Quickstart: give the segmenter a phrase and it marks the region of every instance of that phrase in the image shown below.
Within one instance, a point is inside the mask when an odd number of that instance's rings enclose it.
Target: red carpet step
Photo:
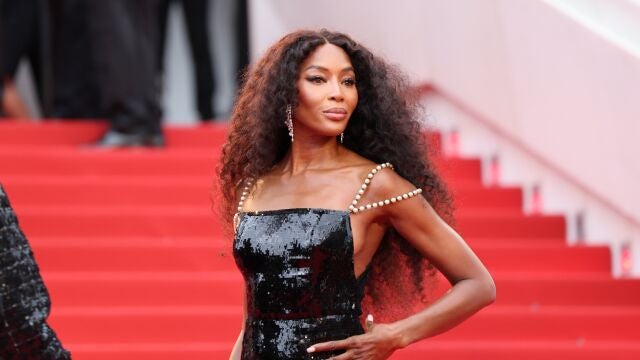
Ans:
[[[50,292],[56,306],[144,306],[149,305],[174,306],[237,305],[241,299],[242,285],[240,275],[235,271],[205,272],[186,271],[180,272],[120,272],[48,272],[44,273],[47,284],[51,284]],[[578,273],[572,276],[560,272],[541,275],[528,273],[497,273],[494,277],[500,292],[496,306],[507,305],[516,305],[537,306],[541,305],[584,306],[637,306],[640,302],[640,288],[635,280],[621,280],[613,281],[607,276],[600,273]],[[232,259],[217,259],[213,262],[226,262],[232,266]]]
[[[240,329],[242,321],[242,306],[192,306],[184,307],[82,308],[83,307],[60,309],[56,311],[54,324],[61,334],[64,341],[82,343],[95,341],[106,343],[118,342],[133,343],[139,342],[141,334],[150,342],[203,342],[221,340],[232,344]],[[497,306],[482,311],[464,323],[450,331],[437,336],[436,339],[459,340],[505,340],[514,341],[524,338],[535,341],[540,340],[570,340],[601,341],[605,340],[640,341],[640,335],[635,326],[640,319],[640,312],[635,308],[614,308],[520,307]],[[487,324],[491,324],[491,332],[485,331]],[[611,328],[618,329],[612,333]]]
[[[65,147],[69,148],[91,144],[101,137],[107,129],[107,123],[96,121],[63,121],[49,120],[44,122],[32,123],[4,122],[0,120],[0,147],[33,147],[56,148]],[[221,147],[225,140],[228,128],[226,121],[222,122],[183,127],[164,127],[168,148],[202,148],[210,150]],[[441,147],[441,135],[436,132],[428,132],[425,139],[437,153]]]
[[[81,176],[54,176],[48,175],[41,177],[29,175],[3,176],[3,181],[9,184],[13,200],[23,205],[39,205],[46,206],[51,204],[77,206],[99,204],[107,206],[122,205],[138,205],[181,206],[197,204],[204,206],[210,206],[217,193],[212,193],[213,181],[211,176],[164,176],[160,177],[120,175],[87,175]],[[485,188],[477,181],[452,180],[448,183],[455,196],[457,206],[466,209],[473,208],[522,209],[522,191],[518,188]]]
[[[111,207],[102,206],[62,207],[54,206],[48,207],[24,208],[16,203],[16,211],[20,217],[24,230],[28,236],[52,236],[56,237],[67,236],[110,236],[114,237],[129,236],[162,236],[185,237],[203,237],[215,235],[221,231],[221,225],[217,216],[213,211],[203,207],[186,207],[123,206]],[[526,216],[513,211],[498,211],[494,210],[478,211],[460,209],[457,213],[455,226],[464,237],[484,237],[488,236],[503,237],[562,237],[565,233],[565,219],[560,216]]]
[[[481,359],[504,360],[513,360],[516,353],[519,360],[563,359],[598,360],[607,359],[626,360],[637,359],[640,355],[640,346],[635,342],[613,341],[503,341],[443,341],[430,339],[397,352],[392,359],[437,359],[458,360]],[[184,359],[195,360],[228,359],[229,343],[206,343],[161,344],[157,343],[145,344],[72,344],[78,356],[95,360],[109,360],[133,355],[138,360],[171,360]]]
[[[213,260],[224,252],[228,252],[231,244],[222,240],[203,238],[177,238],[173,241],[160,242],[140,241],[136,238],[122,238],[104,239],[100,245],[81,237],[75,241],[61,241],[57,244],[54,238],[45,242],[39,241],[34,249],[38,258],[38,264],[52,271],[234,271],[233,265]],[[498,272],[513,271],[570,272],[600,271],[603,275],[610,272],[610,256],[608,248],[600,247],[581,247],[569,248],[561,244],[514,243],[508,246],[502,242],[490,243],[484,242],[473,246],[474,251],[485,261],[491,265],[489,270]],[[539,268],[544,258],[544,269]],[[572,261],[567,261],[567,257],[572,257]]]
[[[89,175],[166,176],[213,176],[216,165],[219,159],[219,149],[186,149],[178,148],[161,150],[157,149],[109,150],[80,148],[56,148],[0,147],[0,162],[3,166],[3,174],[10,175],[57,175],[76,176]],[[480,161],[476,159],[453,159],[445,162],[442,158],[435,158],[434,162],[441,170],[444,178],[455,178],[459,180],[480,180]]]

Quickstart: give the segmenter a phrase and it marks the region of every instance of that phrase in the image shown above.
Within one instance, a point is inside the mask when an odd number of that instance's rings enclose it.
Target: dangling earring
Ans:
[[[340,142],[342,145],[344,137],[344,133],[343,131],[340,135]]]
[[[285,124],[287,127],[289,135],[291,138],[291,142],[295,141],[294,140],[293,126],[292,117],[292,112],[291,105],[287,103],[286,112],[286,117]]]

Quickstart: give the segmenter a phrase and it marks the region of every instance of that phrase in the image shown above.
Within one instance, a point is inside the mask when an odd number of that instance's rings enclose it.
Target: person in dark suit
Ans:
[[[48,89],[48,66],[43,61],[44,53],[46,48],[42,35],[43,26],[46,22],[44,15],[47,5],[41,0],[1,0],[0,5],[0,81],[3,87],[2,108],[5,116],[12,118],[19,118],[23,119],[32,117],[18,91],[15,85],[15,77],[19,66],[23,59],[27,61],[34,79],[36,94],[46,117],[48,109],[48,97],[50,93]]]
[[[211,50],[211,37],[209,33],[209,14],[211,2],[208,0],[161,0],[161,7],[159,19],[159,34],[158,71],[164,73],[164,54],[166,45],[167,21],[171,3],[176,3],[181,5],[183,12],[191,50],[191,55],[194,67],[194,76],[196,87],[197,107],[201,121],[209,121],[213,119],[213,101],[216,84],[214,72],[212,51]]]
[[[46,322],[50,312],[51,304],[48,292],[40,275],[38,266],[28,242],[19,226],[17,218],[11,206],[7,195],[0,183],[0,359],[6,360],[21,359],[60,360],[72,359],[70,353],[63,347],[56,334]]]
[[[158,20],[160,5],[160,0],[112,0],[108,1],[87,1],[88,9],[89,27],[98,81],[101,85],[101,111],[111,122],[110,130],[95,144],[102,147],[117,147],[138,146],[157,147],[164,146],[165,142],[161,126],[160,81],[156,66],[158,39]]]

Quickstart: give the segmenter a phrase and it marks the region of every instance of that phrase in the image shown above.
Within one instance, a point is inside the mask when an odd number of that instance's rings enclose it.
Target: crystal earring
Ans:
[[[295,141],[294,140],[293,126],[292,117],[292,112],[291,105],[287,103],[286,112],[286,117],[285,124],[287,127],[289,136],[291,137],[291,142]]]
[[[342,145],[344,137],[344,133],[343,131],[340,135],[340,142]]]

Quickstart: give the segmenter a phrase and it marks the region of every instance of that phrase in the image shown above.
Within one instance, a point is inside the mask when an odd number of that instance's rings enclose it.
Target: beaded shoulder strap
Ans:
[[[375,174],[385,168],[389,168],[393,171],[393,165],[387,162],[379,165],[372,169],[366,177],[348,209],[350,213],[356,213],[387,205],[413,197],[421,193],[423,189],[419,188],[400,195],[383,200],[359,206],[358,204],[368,187]]]
[[[236,213],[234,215],[233,222],[234,228],[234,232],[237,227],[239,219],[239,215],[242,210],[243,210],[244,202],[246,199],[248,195],[250,187],[251,187],[252,183],[251,181],[246,181],[245,185],[241,194],[238,204]]]

